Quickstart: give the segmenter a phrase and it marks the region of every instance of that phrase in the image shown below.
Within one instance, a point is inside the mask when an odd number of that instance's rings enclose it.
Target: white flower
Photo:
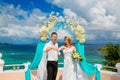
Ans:
[[[84,33],[85,32],[83,28],[79,25],[78,25],[75,30],[80,33]]]
[[[70,23],[70,19],[66,18],[66,23]]]
[[[74,31],[75,29],[74,25],[73,27],[72,25],[71,30]]]
[[[75,35],[77,40],[78,40],[82,43],[86,42],[85,41],[85,34],[84,33],[80,33],[76,31],[75,30]]]
[[[79,32],[75,31],[75,35],[78,36],[80,35]]]
[[[49,35],[49,33],[53,27],[54,27],[57,22],[57,19],[55,15],[54,17],[52,12],[49,17],[47,22],[41,27],[39,31],[40,35],[40,39],[43,41],[45,41],[46,40],[48,35]],[[58,14],[58,13],[57,12],[57,14]]]
[[[85,43],[85,38],[83,39],[78,40],[81,42],[79,43]]]
[[[67,28],[66,24],[64,27],[65,28]]]
[[[79,24],[74,21],[71,20],[73,19],[69,19],[69,18],[65,16],[65,21],[62,21],[66,23],[64,27],[65,28],[67,28],[74,32],[75,36],[78,41],[80,41],[80,43],[84,43],[85,41],[85,32],[84,28],[79,25]],[[59,14],[57,12],[55,17],[53,14],[54,13],[51,13],[46,23],[47,24],[45,24],[41,27],[39,32],[40,34],[40,38],[43,42],[44,41],[46,40],[48,35],[49,35],[49,33],[51,30],[56,24],[59,20],[56,20],[59,18],[57,18]]]
[[[80,38],[83,39],[85,38],[85,34],[81,33],[83,34],[76,35]]]
[[[51,28],[46,27],[44,29],[43,27],[40,31],[40,33],[48,33],[50,29]]]
[[[56,21],[56,17],[55,16],[51,16],[48,20],[50,22],[55,22]]]
[[[44,36],[40,38],[42,41],[46,41],[47,37],[48,36]]]
[[[80,37],[83,39],[85,39],[85,34],[82,34]]]
[[[47,27],[43,25],[40,29],[41,31],[45,29]]]

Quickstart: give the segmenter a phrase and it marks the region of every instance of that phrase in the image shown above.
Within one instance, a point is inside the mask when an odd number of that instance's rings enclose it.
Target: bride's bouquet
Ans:
[[[79,62],[83,60],[82,56],[77,52],[76,52],[71,55],[73,56],[71,56],[73,61],[75,61]]]

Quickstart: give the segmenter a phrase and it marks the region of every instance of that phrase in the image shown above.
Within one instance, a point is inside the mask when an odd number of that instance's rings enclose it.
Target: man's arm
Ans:
[[[47,43],[44,48],[44,52],[49,52],[50,50],[54,50],[58,51],[58,48],[54,46],[49,47],[49,45]]]
[[[45,52],[48,52],[54,48],[50,47],[47,47],[45,50]]]

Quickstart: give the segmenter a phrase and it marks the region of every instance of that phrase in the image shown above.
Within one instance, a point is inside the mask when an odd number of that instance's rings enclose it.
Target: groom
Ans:
[[[56,80],[57,73],[58,69],[58,56],[59,54],[58,49],[58,45],[56,41],[57,40],[57,36],[58,36],[56,32],[53,32],[51,35],[51,41],[50,41],[47,43],[46,44],[44,48],[44,50],[47,54],[47,80]]]

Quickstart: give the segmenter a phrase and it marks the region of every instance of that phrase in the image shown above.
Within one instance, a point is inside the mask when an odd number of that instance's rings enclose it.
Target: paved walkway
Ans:
[[[8,71],[0,72],[0,80],[25,80],[25,74],[24,70],[15,71],[11,70]],[[114,72],[102,71],[101,72],[101,80],[120,80],[120,74]],[[57,79],[55,80],[63,80],[61,79],[62,77],[62,69],[59,69],[58,72]],[[35,77],[37,73],[35,72],[37,71],[32,71],[32,80],[34,80]],[[90,80],[94,80],[94,76],[90,76],[90,78],[89,76]]]

